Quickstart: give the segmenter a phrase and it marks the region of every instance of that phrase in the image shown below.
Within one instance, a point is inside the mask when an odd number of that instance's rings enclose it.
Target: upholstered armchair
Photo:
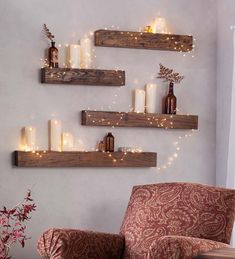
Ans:
[[[38,242],[38,251],[43,258],[52,259],[117,259],[121,258],[128,259],[188,259],[193,258],[202,252],[217,248],[229,247],[231,235],[235,214],[235,190],[213,187],[199,184],[183,183],[165,183],[152,185],[138,186],[134,187],[132,193],[119,235],[85,231],[66,229],[50,229],[44,232]]]

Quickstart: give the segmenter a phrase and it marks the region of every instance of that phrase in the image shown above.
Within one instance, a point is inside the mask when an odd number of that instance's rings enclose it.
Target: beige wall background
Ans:
[[[214,0],[176,0],[178,1],[164,0],[154,1],[126,0],[72,0],[68,1],[58,0],[45,1],[33,0],[29,1],[25,0],[17,1],[9,0],[0,2],[0,118],[0,205],[14,206],[23,196],[27,189],[31,188],[38,207],[29,224],[27,232],[32,237],[24,249],[14,248],[14,259],[38,258],[35,245],[40,234],[49,227],[60,227],[90,229],[100,231],[118,232],[128,201],[131,190],[134,185],[174,181],[197,182],[209,184],[215,184],[216,72],[216,6]],[[86,127],[80,125],[80,111],[86,108],[122,111],[127,111],[132,103],[132,93],[135,88],[143,88],[146,83],[157,82],[164,96],[167,86],[155,79],[158,71],[160,62],[184,74],[185,79],[180,86],[176,86],[175,91],[180,109],[184,114],[199,114],[199,130],[191,137],[182,140],[178,157],[170,168],[159,171],[155,168],[138,169],[132,168],[100,169],[92,168],[25,169],[12,167],[11,153],[19,148],[20,129],[27,125],[33,125],[37,128],[38,144],[41,149],[47,149],[47,121],[52,118],[62,119],[65,130],[70,131],[78,138],[82,139],[87,149],[94,148],[96,142],[105,135],[110,128]],[[174,33],[195,35],[196,41],[195,54],[188,54],[184,57],[182,53],[145,50],[106,48],[95,48],[97,58],[95,62],[98,68],[114,69],[118,68],[126,70],[126,86],[119,89],[110,87],[43,85],[39,82],[39,71],[47,44],[41,33],[43,23],[47,23],[56,36],[57,44],[75,43],[87,33],[94,30],[113,26],[125,30],[136,30],[149,24],[158,14],[164,16]],[[174,143],[179,137],[190,133],[190,131],[177,130],[116,128],[111,130],[116,138],[116,146],[141,146],[146,151],[158,151],[158,162],[161,167],[175,151]]]

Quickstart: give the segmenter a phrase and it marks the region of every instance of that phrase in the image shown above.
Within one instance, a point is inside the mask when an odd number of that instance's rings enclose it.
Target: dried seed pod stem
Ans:
[[[52,40],[56,37],[51,33],[46,24],[45,23],[43,27],[44,31],[44,32],[47,38],[51,41],[54,41]]]

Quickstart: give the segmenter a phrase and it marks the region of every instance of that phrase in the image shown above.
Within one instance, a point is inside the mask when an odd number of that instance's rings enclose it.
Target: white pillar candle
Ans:
[[[159,17],[157,17],[153,22],[152,26],[151,26],[153,34],[154,33],[166,33],[167,31],[166,22],[165,18]]]
[[[91,39],[86,37],[87,38],[83,38],[80,40],[81,50],[81,68],[88,69],[92,67],[92,44]]]
[[[31,126],[28,126],[24,128],[24,150],[27,151],[32,151],[36,150],[36,128]]]
[[[50,131],[50,137],[49,135],[50,149],[52,151],[61,151],[61,138],[62,126],[62,122],[59,120],[53,119],[49,121]]]
[[[155,84],[147,84],[146,87],[146,112],[149,113],[155,113],[156,111],[156,101],[157,95],[156,97],[157,89],[157,85]]]
[[[65,151],[73,151],[74,149],[74,139],[72,134],[67,132],[63,132],[62,135],[62,150]]]
[[[135,92],[135,107],[134,111],[138,113],[144,113],[145,111],[145,91],[140,89],[136,89]]]
[[[84,142],[80,139],[76,139],[74,145],[74,150],[77,151],[85,151],[86,149]]]
[[[69,45],[69,51],[68,49],[69,55],[69,64],[71,68],[80,68],[80,62],[81,50],[80,45],[76,44],[73,44]]]

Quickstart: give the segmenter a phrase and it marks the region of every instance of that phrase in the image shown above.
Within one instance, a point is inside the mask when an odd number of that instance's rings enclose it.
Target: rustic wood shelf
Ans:
[[[104,126],[127,127],[147,127],[154,128],[177,129],[198,129],[198,116],[194,115],[176,115],[158,114],[136,113],[115,112],[103,111],[97,111],[83,110],[82,113],[82,125],[93,126]]]
[[[135,32],[131,31],[104,30],[99,30],[95,32],[95,46],[112,47],[128,48],[149,49],[158,50],[175,51],[190,52],[193,48],[193,37],[189,35],[162,34],[156,33]]]
[[[51,84],[60,84],[83,85],[90,85],[111,86],[121,86],[125,85],[125,71],[119,70],[111,70],[89,69],[82,69],[62,68],[46,68],[41,68],[41,82]]]
[[[157,153],[148,152],[136,153],[129,152],[125,153],[121,152],[111,152],[113,153],[90,151],[92,152],[67,152],[45,151],[37,151],[36,153],[30,152],[18,151],[14,151],[14,165],[18,167],[156,167]]]

